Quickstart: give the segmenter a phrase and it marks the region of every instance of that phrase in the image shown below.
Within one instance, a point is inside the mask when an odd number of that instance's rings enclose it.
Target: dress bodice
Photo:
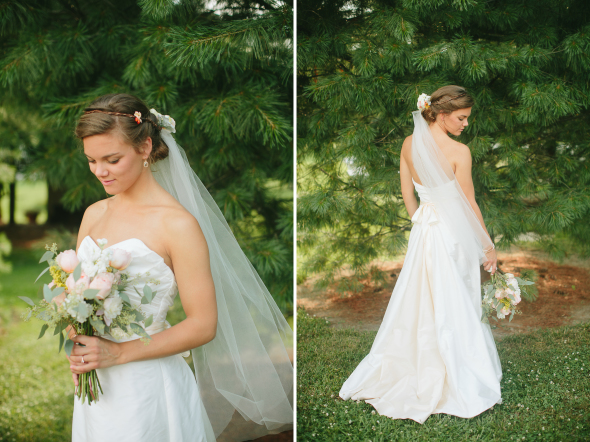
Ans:
[[[150,334],[157,333],[171,326],[166,320],[167,313],[178,292],[177,285],[174,273],[161,256],[149,248],[139,238],[131,238],[106,247],[106,249],[122,249],[130,253],[132,258],[130,263],[124,272],[129,274],[131,278],[138,278],[125,288],[124,292],[134,306],[140,304],[141,298],[137,291],[143,294],[143,286],[147,284],[156,294],[151,303],[141,305],[141,309],[145,314],[146,318],[153,314],[153,323],[145,330]],[[77,253],[79,260],[92,260],[101,249],[90,236],[85,236],[80,245]]]
[[[422,205],[434,202],[432,191],[427,187],[416,182],[415,182],[412,177],[412,181],[417,192],[420,200],[420,205]],[[453,180],[439,187],[434,188],[440,190],[448,186],[454,188],[455,186],[455,180]]]

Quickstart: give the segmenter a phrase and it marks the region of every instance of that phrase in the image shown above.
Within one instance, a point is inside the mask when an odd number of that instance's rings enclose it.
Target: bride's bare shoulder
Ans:
[[[413,135],[408,135],[410,136],[406,137],[402,145],[402,156],[406,154],[411,148],[412,140]]]
[[[87,207],[84,213],[82,221],[79,229],[78,236],[78,246],[83,238],[88,235],[89,232],[96,221],[100,218],[107,212],[111,197],[96,202]]]

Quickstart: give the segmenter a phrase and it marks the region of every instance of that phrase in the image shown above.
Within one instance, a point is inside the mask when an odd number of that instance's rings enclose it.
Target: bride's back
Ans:
[[[469,154],[469,148],[463,144],[452,139],[447,135],[441,132],[435,131],[431,131],[434,139],[436,143],[451,166],[455,174],[457,172],[457,168],[465,165],[466,161],[465,154]],[[401,155],[405,160],[410,170],[413,179],[417,184],[422,184],[417,172],[413,164],[411,148],[413,135],[409,135],[405,140],[402,149]]]

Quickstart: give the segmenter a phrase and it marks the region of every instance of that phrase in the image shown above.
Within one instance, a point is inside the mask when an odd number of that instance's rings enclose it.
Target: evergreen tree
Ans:
[[[590,108],[590,3],[583,0],[493,0],[314,1],[303,0],[298,3],[298,239],[302,277],[312,272],[325,272],[324,282],[330,284],[339,268],[348,263],[358,276],[349,281],[353,285],[372,271],[367,264],[376,258],[399,253],[406,244],[406,236],[412,225],[403,204],[398,173],[402,141],[414,131],[411,114],[421,93],[430,94],[445,84],[464,85],[476,100],[468,127],[458,139],[471,149],[476,197],[493,240],[500,249],[514,243],[522,233],[534,232],[546,249],[557,255],[565,253],[563,237],[575,242],[587,256],[590,251]]]
[[[106,93],[125,92],[140,97],[161,113],[171,115],[177,122],[176,140],[185,149],[192,166],[218,203],[241,245],[282,309],[288,312],[292,303],[292,57],[292,6],[275,1],[223,0],[215,3],[203,0],[131,0],[83,2],[76,0],[33,0],[29,1],[1,1],[0,7],[0,105],[7,115],[36,122],[36,129],[26,151],[29,172],[45,173],[51,188],[61,193],[61,202],[70,210],[82,209],[91,203],[106,196],[102,187],[90,172],[79,141],[72,136],[76,120],[93,99]]]

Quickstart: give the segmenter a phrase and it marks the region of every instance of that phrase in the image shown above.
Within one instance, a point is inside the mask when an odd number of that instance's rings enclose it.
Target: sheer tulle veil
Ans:
[[[218,313],[217,336],[209,343],[192,351],[197,384],[217,440],[247,440],[292,428],[293,418],[293,368],[288,355],[294,343],[292,331],[264,284],[238,244],[216,203],[190,166],[184,151],[166,128],[161,130],[162,139],[169,148],[169,156],[153,165],[155,179],[190,212],[198,221],[207,241],[216,293]]]
[[[413,117],[415,125],[412,140],[412,161],[422,185],[429,188],[429,193],[433,196],[434,204],[439,215],[449,229],[455,246],[451,254],[455,260],[479,261],[480,265],[486,260],[484,251],[493,247],[493,243],[483,227],[455,177],[452,167],[434,140],[428,124],[419,111],[413,111]],[[479,281],[471,281],[469,274],[464,275],[466,283],[470,285],[474,296],[473,303],[479,307],[481,303]],[[468,266],[459,266],[459,268],[468,268]]]

